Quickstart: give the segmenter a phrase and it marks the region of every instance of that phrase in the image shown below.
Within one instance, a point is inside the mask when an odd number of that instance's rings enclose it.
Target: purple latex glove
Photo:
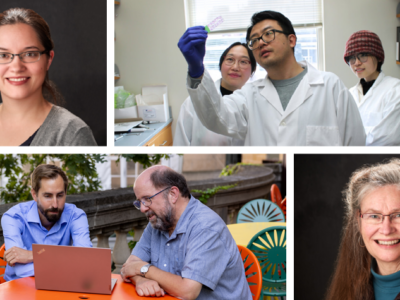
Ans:
[[[205,50],[205,45],[208,34],[204,26],[197,26],[188,28],[178,42],[178,46],[185,58],[188,64],[189,71],[189,75],[193,78],[197,78],[204,74],[204,70],[203,59],[204,59],[206,48]]]

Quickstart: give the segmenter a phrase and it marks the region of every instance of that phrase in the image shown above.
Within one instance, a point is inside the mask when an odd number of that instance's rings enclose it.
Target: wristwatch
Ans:
[[[148,263],[150,264],[147,264],[142,267],[141,266],[140,272],[141,270],[141,274],[144,278],[149,269],[152,264]]]

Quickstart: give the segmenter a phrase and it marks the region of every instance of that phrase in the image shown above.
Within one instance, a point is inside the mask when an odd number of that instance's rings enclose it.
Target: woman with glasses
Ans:
[[[328,300],[346,299],[363,300],[379,300],[400,299],[400,175],[400,159],[393,159],[387,162],[364,167],[353,173],[344,194],[346,209],[345,223],[336,267],[327,296]]]
[[[0,146],[96,146],[96,142],[89,127],[80,119],[65,109],[56,105],[62,104],[62,97],[48,77],[48,71],[54,58],[53,43],[48,25],[42,17],[31,9],[13,8],[0,13],[0,88],[2,103],[0,107]]]
[[[243,146],[245,141],[236,139],[212,132],[203,126],[201,122],[197,116],[190,97],[182,104],[176,128],[174,138],[173,146]],[[229,46],[220,57],[219,66],[222,78],[215,82],[215,86],[222,96],[232,94],[235,90],[239,89],[245,84],[256,69],[256,62],[252,53],[245,44],[237,42]]]
[[[385,76],[381,69],[384,61],[384,52],[381,41],[375,33],[366,30],[362,30],[352,34],[346,44],[344,59],[354,73],[361,80],[350,91],[358,106],[366,133],[366,145],[384,146],[389,145],[400,145],[400,80],[389,76]]]

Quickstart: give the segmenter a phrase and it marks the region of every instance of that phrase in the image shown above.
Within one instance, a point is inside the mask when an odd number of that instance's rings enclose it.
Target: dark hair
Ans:
[[[293,34],[296,36],[293,26],[291,22],[287,17],[280,13],[275,11],[271,11],[267,10],[267,11],[258,12],[254,14],[253,15],[251,19],[251,25],[247,30],[246,39],[247,43],[250,39],[251,32],[253,27],[258,23],[264,20],[273,20],[277,21],[279,25],[285,33],[287,36],[291,34]],[[294,47],[293,50],[294,52]]]
[[[150,174],[150,179],[153,184],[155,188],[160,189],[165,188],[169,186],[175,186],[180,190],[181,196],[190,199],[191,195],[187,185],[185,177],[182,175],[169,168],[163,169],[157,169]]]
[[[34,11],[30,9],[18,8],[12,8],[7,10],[0,14],[0,26],[5,25],[13,25],[21,23],[31,26],[36,32],[41,43],[44,47],[45,54],[49,55],[50,51],[54,49],[54,44],[51,36],[49,27],[46,21],[38,14]],[[49,80],[48,71],[42,86],[43,94],[46,100],[53,102],[55,104],[63,104],[63,98],[52,81]]]
[[[383,63],[378,61],[377,67],[377,71],[380,73],[382,71],[381,67],[382,68]]]
[[[252,75],[256,71],[256,67],[257,65],[256,61],[252,52],[245,43],[236,42],[232,44],[222,53],[222,54],[220,58],[219,65],[219,69],[221,72],[221,67],[224,60],[229,51],[234,47],[239,45],[245,47],[245,48],[247,51],[250,59],[252,72],[251,73]]]
[[[58,177],[60,175],[64,182],[64,190],[66,193],[68,186],[68,179],[64,171],[60,168],[54,165],[48,164],[43,164],[35,168],[31,175],[31,180],[32,188],[37,194],[41,186],[41,181],[43,178],[48,179],[54,179]]]

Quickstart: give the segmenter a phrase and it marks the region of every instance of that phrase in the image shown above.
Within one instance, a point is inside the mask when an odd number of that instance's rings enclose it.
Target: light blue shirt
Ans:
[[[1,220],[6,250],[15,246],[27,250],[32,251],[32,244],[61,245],[70,245],[82,247],[93,247],[90,239],[88,222],[87,217],[84,211],[78,208],[73,204],[66,203],[61,217],[53,226],[49,231],[41,225],[37,204],[34,200],[18,204],[9,209],[3,216]],[[7,265],[4,278],[7,281],[30,276],[34,276],[33,262],[26,264],[17,264],[13,267]]]
[[[170,237],[168,233],[154,229],[148,224],[142,236],[133,250],[132,254],[164,271],[197,281],[203,285],[197,300],[217,300],[230,299],[251,300],[252,296],[245,276],[243,263],[238,248],[225,223],[216,213],[196,199],[192,197],[180,218],[174,231]]]

